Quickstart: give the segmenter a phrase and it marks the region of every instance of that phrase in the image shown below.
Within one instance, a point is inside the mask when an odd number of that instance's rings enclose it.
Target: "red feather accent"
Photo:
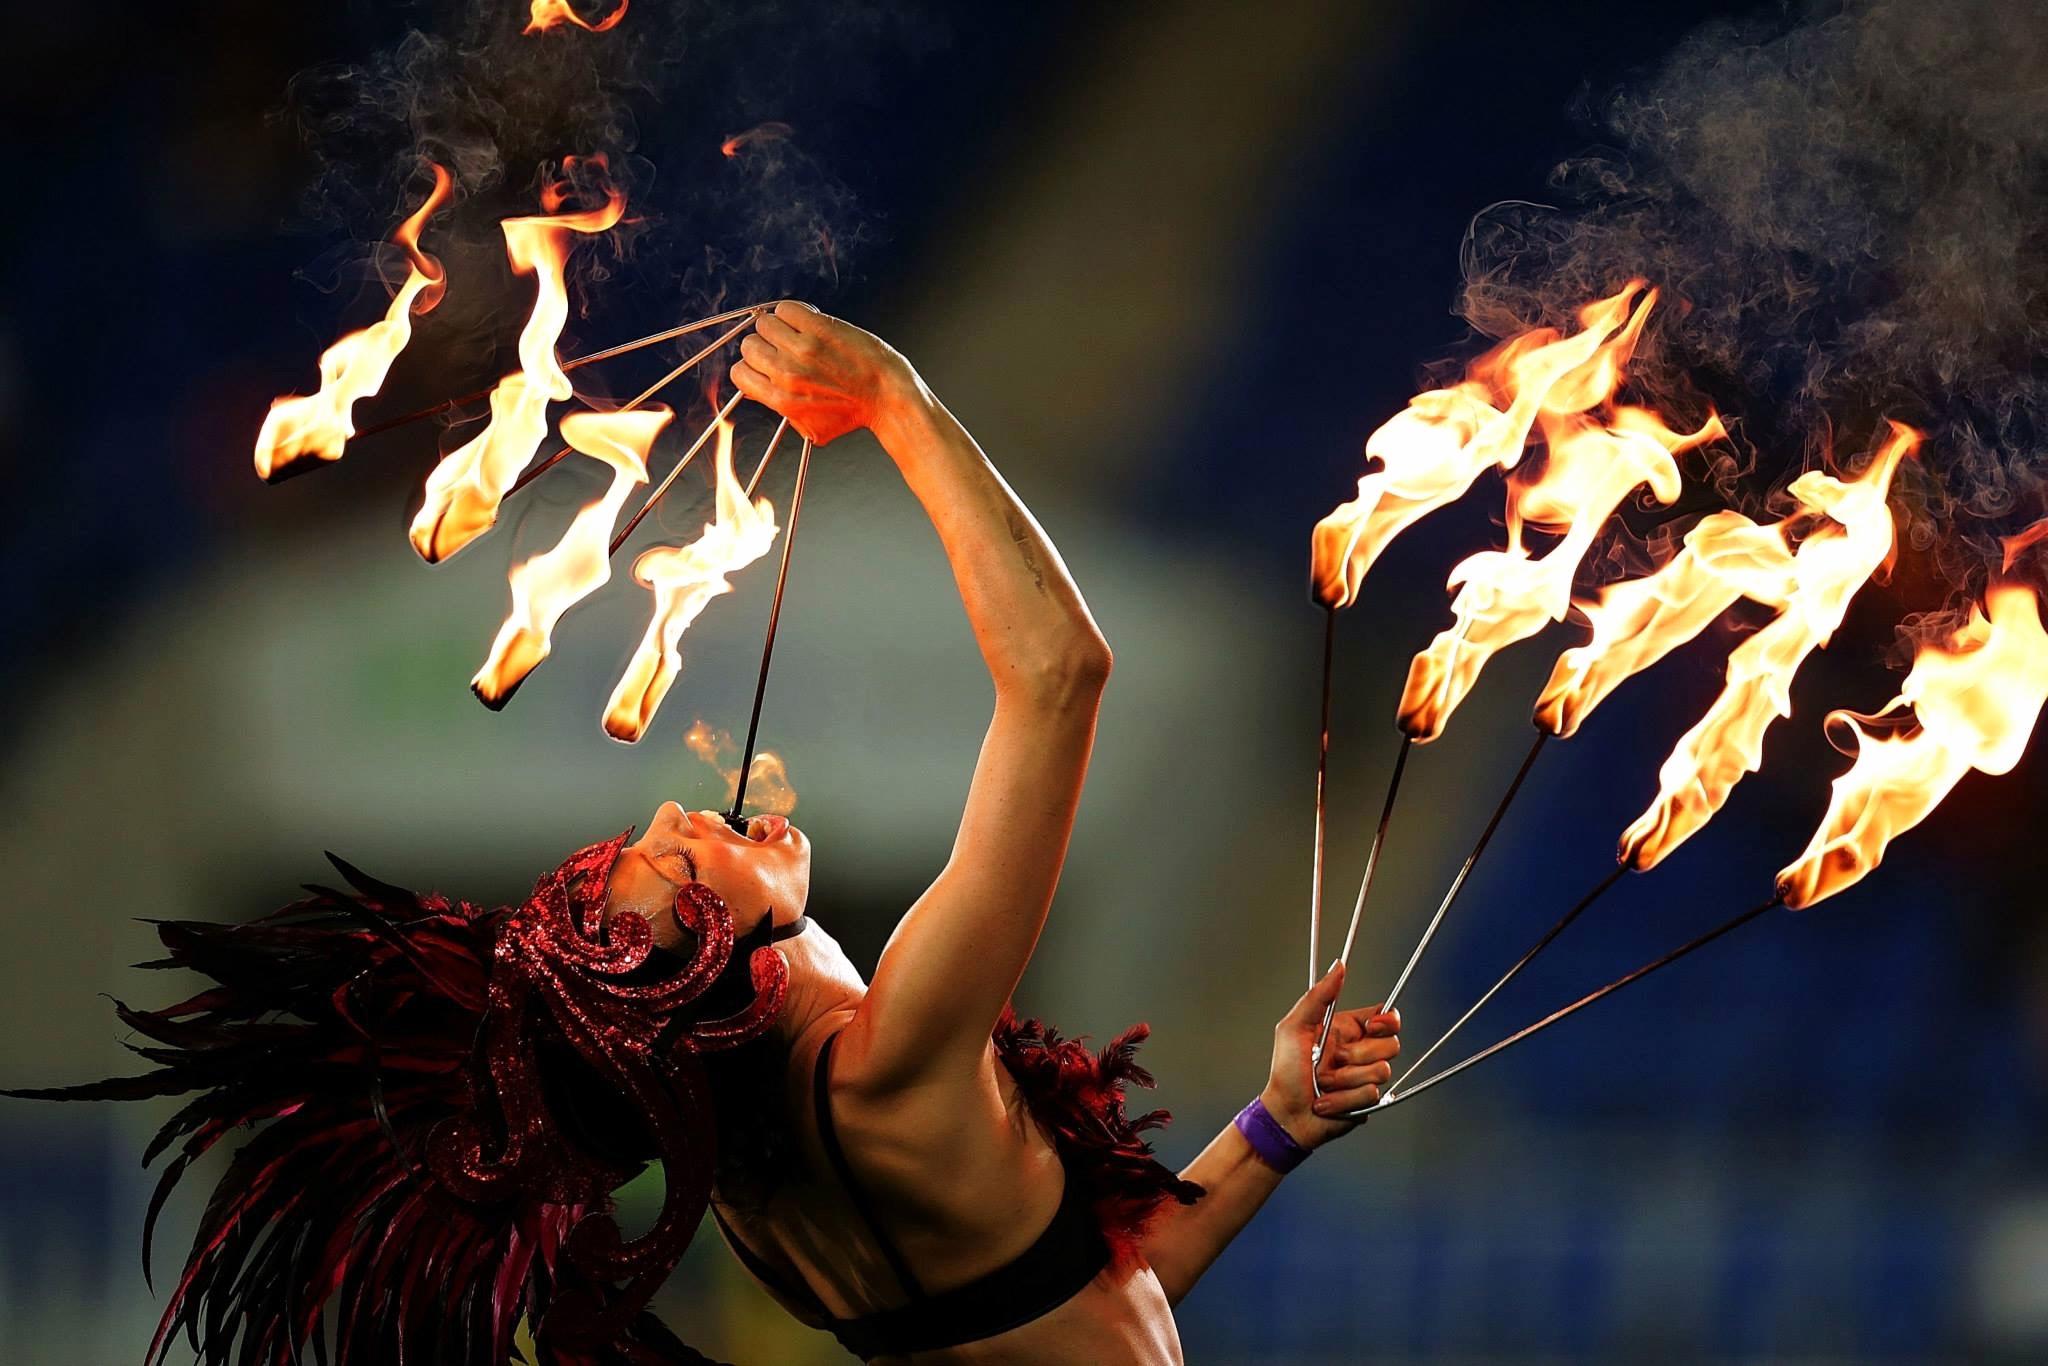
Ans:
[[[1017,1083],[1033,1115],[1056,1144],[1069,1181],[1082,1184],[1112,1251],[1112,1264],[1123,1271],[1135,1266],[1147,1228],[1167,1202],[1191,1205],[1204,1194],[1201,1186],[1185,1180],[1156,1160],[1144,1132],[1161,1127],[1171,1118],[1168,1111],[1156,1108],[1131,1120],[1125,1115],[1126,1085],[1152,1088],[1153,1078],[1136,1060],[1136,1047],[1149,1036],[1149,1025],[1134,1025],[1098,1053],[1035,1019],[1020,1019],[1007,1006],[992,1035],[997,1055]]]

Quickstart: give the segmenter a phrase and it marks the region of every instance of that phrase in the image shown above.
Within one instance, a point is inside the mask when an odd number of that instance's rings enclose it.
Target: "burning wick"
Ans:
[[[446,168],[433,164],[434,184],[426,200],[393,234],[410,261],[410,272],[380,321],[338,340],[320,356],[321,385],[314,395],[282,397],[274,401],[259,434],[254,455],[255,472],[267,482],[275,482],[341,458],[347,442],[358,434],[352,424],[353,405],[381,390],[390,368],[411,338],[413,315],[424,315],[437,306],[445,292],[445,273],[437,260],[420,249],[418,240],[428,220],[446,203],[452,192],[452,180]]]
[[[729,136],[721,144],[721,154],[729,159],[735,157],[744,149],[754,144],[785,141],[793,135],[794,129],[790,124],[778,121],[768,121],[743,132]]]
[[[555,547],[513,567],[509,575],[513,604],[484,665],[472,681],[472,690],[492,710],[501,709],[530,672],[549,656],[553,628],[567,611],[610,580],[609,534],[633,488],[647,481],[647,453],[673,415],[669,408],[657,407],[636,412],[572,413],[561,420],[562,435],[572,448],[611,467],[612,480],[604,495],[580,509]]]
[[[520,369],[500,380],[490,395],[490,419],[481,433],[442,459],[427,479],[424,501],[411,525],[410,538],[420,558],[436,564],[460,550],[495,524],[499,507],[547,434],[549,403],[570,400],[574,391],[553,350],[570,312],[564,272],[574,237],[606,232],[624,216],[625,197],[614,189],[601,209],[557,214],[567,187],[551,183],[541,194],[545,215],[505,219],[500,225],[514,272],[536,278],[535,302],[518,342]]]
[[[629,0],[621,0],[616,9],[603,19],[593,23],[582,18],[571,6],[568,0],[531,0],[529,24],[521,31],[525,35],[536,34],[567,24],[588,32],[602,33],[614,28],[625,16],[628,10]]]
[[[732,591],[727,575],[761,558],[771,547],[778,531],[768,500],[751,501],[733,473],[733,428],[726,416],[742,397],[736,393],[713,424],[718,439],[715,451],[715,516],[693,543],[680,547],[659,547],[643,552],[635,561],[633,574],[653,594],[653,611],[647,630],[608,702],[602,725],[610,737],[628,743],[641,739],[682,667],[679,645],[682,635],[714,598]]]

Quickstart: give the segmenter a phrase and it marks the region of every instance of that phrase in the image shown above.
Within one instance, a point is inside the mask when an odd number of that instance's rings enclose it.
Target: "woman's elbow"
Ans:
[[[1077,707],[1093,708],[1100,700],[1114,665],[1112,650],[1099,632],[1091,629],[1036,654],[1013,674],[1010,690],[1018,699],[1037,707],[1065,710]]]

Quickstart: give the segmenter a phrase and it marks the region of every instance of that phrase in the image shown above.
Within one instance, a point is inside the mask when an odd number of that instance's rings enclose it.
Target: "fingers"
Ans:
[[[735,387],[746,396],[779,412],[784,412],[795,397],[784,389],[768,374],[757,368],[745,358],[731,366],[729,375]]]
[[[1388,1062],[1401,1054],[1400,1040],[1393,1038],[1356,1040],[1350,1043],[1328,1047],[1323,1056],[1325,1064],[1332,1066],[1352,1066]]]
[[[1377,1005],[1337,1013],[1334,1018],[1331,1033],[1332,1042],[1347,1043],[1363,1038],[1390,1037],[1399,1034],[1399,1018],[1398,1011],[1391,1015],[1380,1014]]]
[[[769,313],[757,318],[755,334],[774,346],[792,349],[809,344],[805,335],[773,313]]]
[[[794,300],[784,300],[776,305],[770,314],[761,320],[775,319],[795,332],[815,331],[826,316],[809,304]]]
[[[1381,1087],[1375,1083],[1338,1091],[1328,1091],[1313,1103],[1313,1111],[1320,1116],[1330,1118],[1355,1110],[1366,1108],[1377,1104],[1381,1096]]]
[[[745,336],[740,343],[740,355],[758,371],[767,374],[778,368],[781,357],[776,346],[756,332]]]
[[[1343,963],[1333,963],[1331,967],[1294,1005],[1276,1027],[1277,1032],[1298,1032],[1305,1029],[1320,1029],[1322,1016],[1339,995],[1345,975]]]
[[[1326,1094],[1373,1085],[1383,1087],[1392,1082],[1392,1065],[1383,1061],[1366,1065],[1352,1066],[1324,1067],[1318,1070],[1317,1078],[1321,1091]]]

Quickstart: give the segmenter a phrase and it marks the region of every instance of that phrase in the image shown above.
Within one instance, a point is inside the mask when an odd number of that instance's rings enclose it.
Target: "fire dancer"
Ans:
[[[980,450],[900,355],[870,334],[801,306],[783,304],[745,340],[733,381],[819,444],[861,427],[874,432],[935,524],[995,687],[995,708],[949,863],[900,923],[869,982],[807,911],[810,843],[780,815],[744,823],[664,803],[639,841],[623,835],[573,854],[519,906],[492,910],[406,892],[339,865],[355,892],[326,891],[252,925],[164,924],[165,963],[202,971],[215,985],[160,1012],[121,1011],[159,1071],[40,1095],[74,1100],[199,1093],[166,1124],[149,1156],[175,1149],[149,1220],[184,1168],[234,1128],[261,1124],[221,1178],[151,1351],[187,1332],[207,1363],[295,1361],[302,1342],[330,1333],[341,1366],[409,1359],[492,1366],[512,1360],[524,1321],[541,1361],[562,1366],[701,1361],[644,1308],[710,1206],[732,1251],[786,1308],[868,1360],[1158,1363],[1181,1359],[1171,1310],[1300,1160],[1353,1127],[1339,1117],[1377,1102],[1399,1048],[1397,1015],[1340,1011],[1319,1065],[1310,1053],[1344,976],[1333,966],[1276,1026],[1270,1074],[1257,1098],[1178,1175],[1156,1161],[1144,1136],[1165,1114],[1125,1115],[1125,1085],[1151,1083],[1133,1058],[1143,1025],[1094,1053],[1008,1007],[1046,918],[1070,837],[1111,654],[1052,544]],[[612,1192],[652,1161],[662,1164],[666,1195],[652,1229],[628,1241],[611,1220]]]

